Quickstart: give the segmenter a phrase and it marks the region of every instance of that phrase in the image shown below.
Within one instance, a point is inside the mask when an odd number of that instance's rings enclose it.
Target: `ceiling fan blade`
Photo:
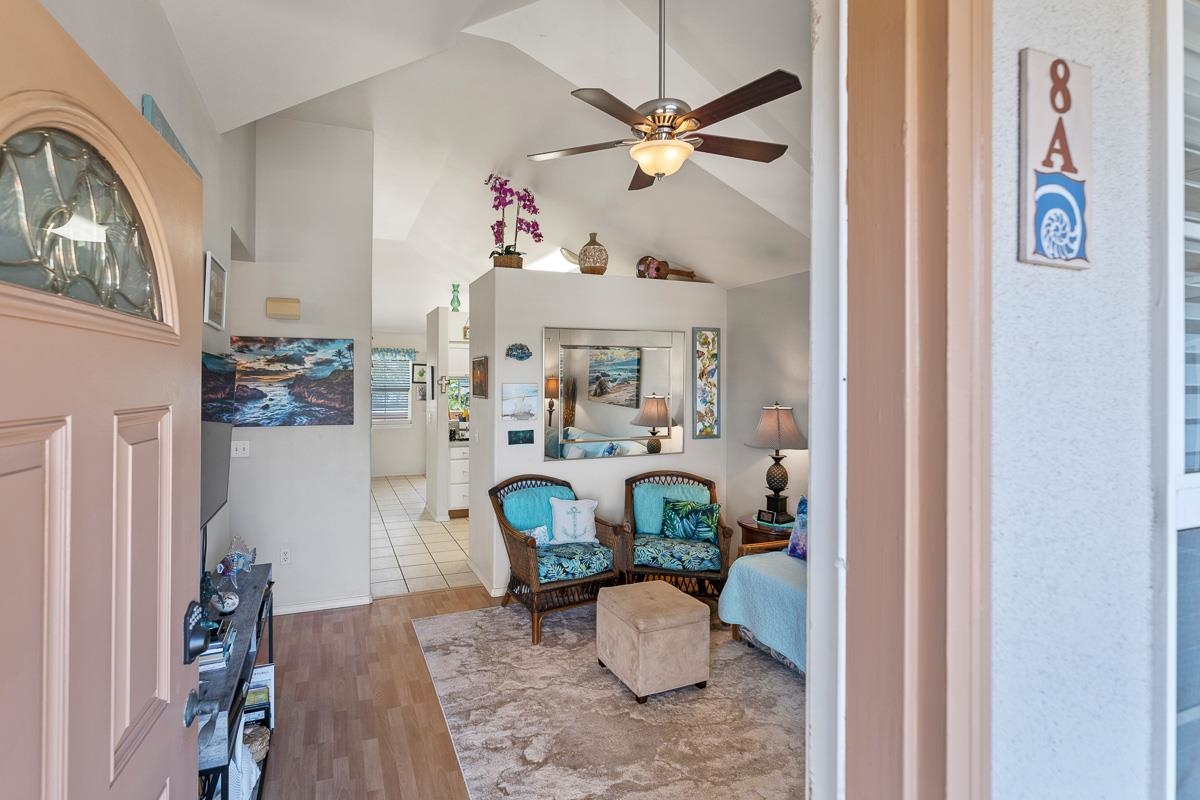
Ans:
[[[785,153],[788,146],[781,144],[718,136],[707,134],[699,134],[701,142],[695,146],[697,151],[712,154],[756,161],[765,163],[773,161]]]
[[[630,191],[638,190],[650,187],[655,182],[655,178],[643,172],[639,166],[635,166],[635,170],[634,175],[628,187]]]
[[[596,88],[582,88],[573,91],[571,94],[596,108],[625,123],[631,127],[647,125],[647,118],[605,90]]]
[[[628,140],[616,140],[607,142],[593,144],[527,155],[527,158],[533,161],[543,161],[568,156],[626,146],[630,144]]]
[[[707,126],[800,90],[802,86],[797,76],[783,70],[776,70],[696,109],[681,115],[679,122],[693,120],[698,123],[698,127]]]

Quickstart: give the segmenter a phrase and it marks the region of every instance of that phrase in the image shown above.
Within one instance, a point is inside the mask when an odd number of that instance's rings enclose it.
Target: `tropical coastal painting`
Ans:
[[[693,439],[721,438],[720,391],[720,328],[693,328],[693,376],[694,402]]]
[[[205,354],[203,362],[202,396],[203,418],[231,423],[240,427],[311,426],[320,425],[353,425],[354,352],[352,339],[321,339],[266,337],[230,337],[232,354],[229,358]],[[231,387],[229,372],[234,372]]]
[[[596,347],[588,350],[588,401],[638,409],[640,402],[641,349],[632,347]]]
[[[203,421],[233,423],[237,413],[236,388],[236,363],[231,355],[221,355],[202,353],[202,386],[201,409]]]

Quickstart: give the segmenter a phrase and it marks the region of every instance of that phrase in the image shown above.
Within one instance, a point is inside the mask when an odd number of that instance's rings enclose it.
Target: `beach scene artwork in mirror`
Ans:
[[[637,409],[640,404],[640,385],[641,349],[632,347],[595,347],[588,350],[588,388],[587,397],[589,401]]]
[[[535,418],[538,414],[538,406],[539,396],[537,384],[514,384],[506,383],[502,385],[501,400],[502,421],[527,421]]]
[[[203,417],[244,427],[353,425],[354,344],[352,339],[322,339],[267,337],[231,337],[231,357],[206,356],[203,363]],[[231,363],[234,374],[231,388],[228,374]]]

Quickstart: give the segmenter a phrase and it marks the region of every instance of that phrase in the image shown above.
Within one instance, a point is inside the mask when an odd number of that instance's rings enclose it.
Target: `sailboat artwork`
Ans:
[[[502,385],[501,400],[502,421],[527,421],[533,419],[538,415],[537,406],[539,397],[537,384],[506,384]]]

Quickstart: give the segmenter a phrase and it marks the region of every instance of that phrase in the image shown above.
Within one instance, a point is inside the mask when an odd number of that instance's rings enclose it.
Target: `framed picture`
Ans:
[[[590,402],[607,404],[636,409],[640,406],[641,349],[635,347],[597,347],[588,350],[588,398]]]
[[[534,443],[534,431],[531,429],[513,430],[507,432],[509,445],[525,445]]]
[[[693,363],[692,367],[693,387],[693,439],[715,439],[721,437],[720,378],[720,341],[721,333],[719,328],[695,327],[693,331]]]
[[[768,524],[776,524],[776,520],[777,516],[776,512],[763,509],[757,511],[756,518],[758,522]]]
[[[488,357],[486,355],[476,357],[472,359],[471,381],[471,391],[472,397],[484,399],[488,398],[489,375],[488,370]]]
[[[506,383],[502,385],[501,402],[502,421],[526,421],[534,419],[538,416],[539,393],[537,384],[514,384]]]
[[[205,258],[204,285],[204,322],[208,325],[219,330],[224,330],[225,326],[227,295],[227,271],[224,266],[219,263],[211,251],[207,251]]]
[[[430,367],[426,364],[413,362],[411,366],[410,380],[412,392],[412,399],[415,401],[427,401],[429,394]]]

